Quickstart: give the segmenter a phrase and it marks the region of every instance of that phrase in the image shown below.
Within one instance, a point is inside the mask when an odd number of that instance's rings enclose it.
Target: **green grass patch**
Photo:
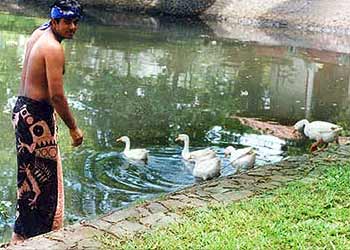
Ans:
[[[324,170],[324,173],[312,182],[305,183],[301,181],[295,182],[266,194],[226,206],[218,206],[201,209],[187,210],[184,215],[184,222],[180,224],[174,224],[162,229],[140,235],[130,240],[119,240],[108,237],[100,238],[106,249],[243,249],[350,249],[350,165],[342,165],[333,164]]]

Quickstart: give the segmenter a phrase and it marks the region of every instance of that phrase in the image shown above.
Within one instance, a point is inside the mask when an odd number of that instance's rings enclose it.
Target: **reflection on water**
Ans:
[[[285,142],[271,136],[257,135],[229,117],[239,115],[275,120],[285,124],[291,124],[302,118],[349,122],[350,66],[350,55],[292,47],[269,47],[229,40],[217,39],[204,29],[183,31],[183,26],[172,25],[170,30],[145,30],[83,24],[75,40],[64,42],[66,54],[65,88],[72,108],[85,134],[84,146],[76,149],[71,149],[68,134],[63,124],[60,124],[60,141],[64,168],[67,223],[86,217],[90,218],[111,210],[125,206],[138,199],[147,199],[196,183],[191,173],[191,165],[185,164],[180,157],[181,146],[173,141],[179,133],[188,133],[191,138],[191,150],[210,146],[217,151],[223,162],[222,176],[236,172],[223,157],[223,149],[231,144],[236,147],[253,146],[257,152],[257,166],[277,162],[287,155]],[[16,184],[16,166],[14,140],[9,111],[17,92],[25,40],[33,27],[39,25],[44,19],[18,17],[0,14],[0,104],[2,108],[0,123],[2,128],[0,154],[1,182],[0,196],[3,201],[15,202]],[[151,157],[148,166],[137,162],[129,162],[120,155],[123,146],[116,144],[115,138],[127,134],[132,140],[132,147],[144,147],[150,150]],[[1,218],[2,241],[8,240],[11,231],[7,226],[13,222],[14,204],[10,210],[10,219]]]
[[[225,145],[233,145],[236,147],[253,147],[255,152],[257,153],[256,165],[260,166],[270,164],[276,163],[282,160],[285,155],[285,151],[287,142],[274,136],[270,135],[266,135],[246,133],[239,134],[241,133],[232,132],[224,130],[221,126],[215,126],[209,130],[206,137],[213,145],[218,144]]]

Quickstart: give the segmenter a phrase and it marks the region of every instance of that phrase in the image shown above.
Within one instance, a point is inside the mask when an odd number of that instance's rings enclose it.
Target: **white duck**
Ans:
[[[230,156],[229,160],[231,165],[238,169],[242,169],[240,168],[247,169],[251,168],[254,166],[256,158],[256,154],[252,147],[248,147],[240,149],[236,149],[232,146],[227,146],[224,150],[225,157]]]
[[[331,142],[335,141],[338,143],[339,134],[342,129],[342,127],[332,123],[321,121],[314,121],[310,123],[308,120],[304,119],[299,121],[294,125],[294,131],[298,131],[302,133],[307,137],[312,140],[316,140],[316,142],[311,145],[310,150],[312,152],[316,150],[320,144],[325,143],[325,145],[323,148],[327,147],[329,142]]]
[[[188,159],[189,161],[193,161],[194,162],[198,160],[201,161],[208,160],[216,157],[217,156],[215,151],[211,150],[206,154],[202,154],[204,155],[200,154],[199,155],[197,154],[192,154],[192,152],[190,154]],[[197,151],[192,151],[194,152],[195,152]]]
[[[221,165],[221,161],[219,158],[215,157],[214,158],[206,159],[198,159],[195,161],[195,165],[193,169],[193,176],[194,176],[201,179],[206,180],[216,177],[220,175]]]
[[[141,148],[142,149],[130,149],[130,141],[129,137],[125,136],[122,136],[115,141],[119,142],[123,142],[125,143],[125,147],[123,152],[126,157],[133,160],[141,160],[146,162],[147,163],[149,154],[148,156],[149,151],[145,149]]]
[[[184,160],[195,160],[204,157],[212,158],[216,156],[216,153],[212,150],[209,148],[207,148],[190,152],[189,149],[189,136],[185,134],[179,134],[175,141],[179,141],[179,140],[184,142],[184,147],[181,154]]]

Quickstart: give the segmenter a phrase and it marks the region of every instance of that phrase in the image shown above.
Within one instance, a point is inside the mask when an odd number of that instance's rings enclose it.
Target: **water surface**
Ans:
[[[223,157],[223,148],[232,144],[237,147],[252,146],[258,151],[257,168],[279,161],[299,148],[286,147],[286,143],[270,136],[255,135],[252,130],[242,126],[230,117],[237,115],[273,120],[289,125],[302,118],[327,120],[347,125],[349,121],[350,55],[302,48],[277,46],[271,47],[214,37],[209,30],[201,26],[186,27],[182,24],[164,24],[158,29],[104,26],[84,23],[73,41],[64,41],[66,59],[65,90],[74,113],[85,134],[84,145],[75,149],[70,146],[70,140],[64,124],[60,122],[60,144],[63,157],[66,211],[66,224],[85,218],[91,218],[114,209],[124,207],[139,199],[148,199],[197,183],[191,174],[191,166],[184,162],[180,156],[182,145],[173,141],[180,132],[190,134],[192,150],[211,146],[222,159],[222,176],[236,172]],[[9,226],[13,223],[16,188],[16,164],[13,129],[10,120],[10,111],[15,99],[19,82],[25,42],[31,31],[46,20],[42,19],[0,14],[0,105],[2,109],[0,121],[2,132],[0,136],[1,200],[9,203],[10,218],[1,218],[2,241],[8,240],[11,232]],[[115,139],[122,135],[129,135],[133,147],[145,147],[150,150],[151,157],[148,165],[126,160],[121,153],[124,145],[115,143]]]

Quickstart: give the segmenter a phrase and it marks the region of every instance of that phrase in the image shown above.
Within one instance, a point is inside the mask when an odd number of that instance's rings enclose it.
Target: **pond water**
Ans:
[[[66,58],[65,90],[74,113],[85,134],[84,144],[78,148],[71,148],[67,128],[60,122],[60,143],[64,169],[66,213],[66,224],[85,218],[91,218],[114,209],[120,208],[140,199],[149,199],[196,183],[187,164],[180,159],[182,145],[173,141],[179,133],[187,133],[191,139],[191,150],[212,146],[222,160],[222,176],[236,172],[223,157],[223,148],[232,144],[238,147],[252,145],[258,151],[256,166],[261,167],[267,164],[277,162],[291,153],[298,152],[299,148],[285,147],[286,142],[270,136],[257,135],[252,130],[242,126],[230,117],[237,115],[273,120],[289,125],[302,118],[328,120],[346,125],[349,121],[350,69],[350,55],[301,48],[277,46],[271,47],[231,40],[215,38],[205,27],[199,26],[188,27],[181,24],[163,24],[162,29],[126,28],[83,23],[74,40],[64,42]],[[2,132],[0,136],[0,199],[8,205],[9,218],[2,216],[0,222],[1,242],[9,239],[13,222],[16,190],[16,159],[13,130],[10,121],[10,111],[15,99],[19,82],[25,42],[33,28],[43,23],[44,19],[0,14],[0,99]],[[131,139],[131,148],[144,147],[150,150],[150,160],[148,165],[128,161],[122,157],[123,144],[116,144],[115,138],[127,134]]]

